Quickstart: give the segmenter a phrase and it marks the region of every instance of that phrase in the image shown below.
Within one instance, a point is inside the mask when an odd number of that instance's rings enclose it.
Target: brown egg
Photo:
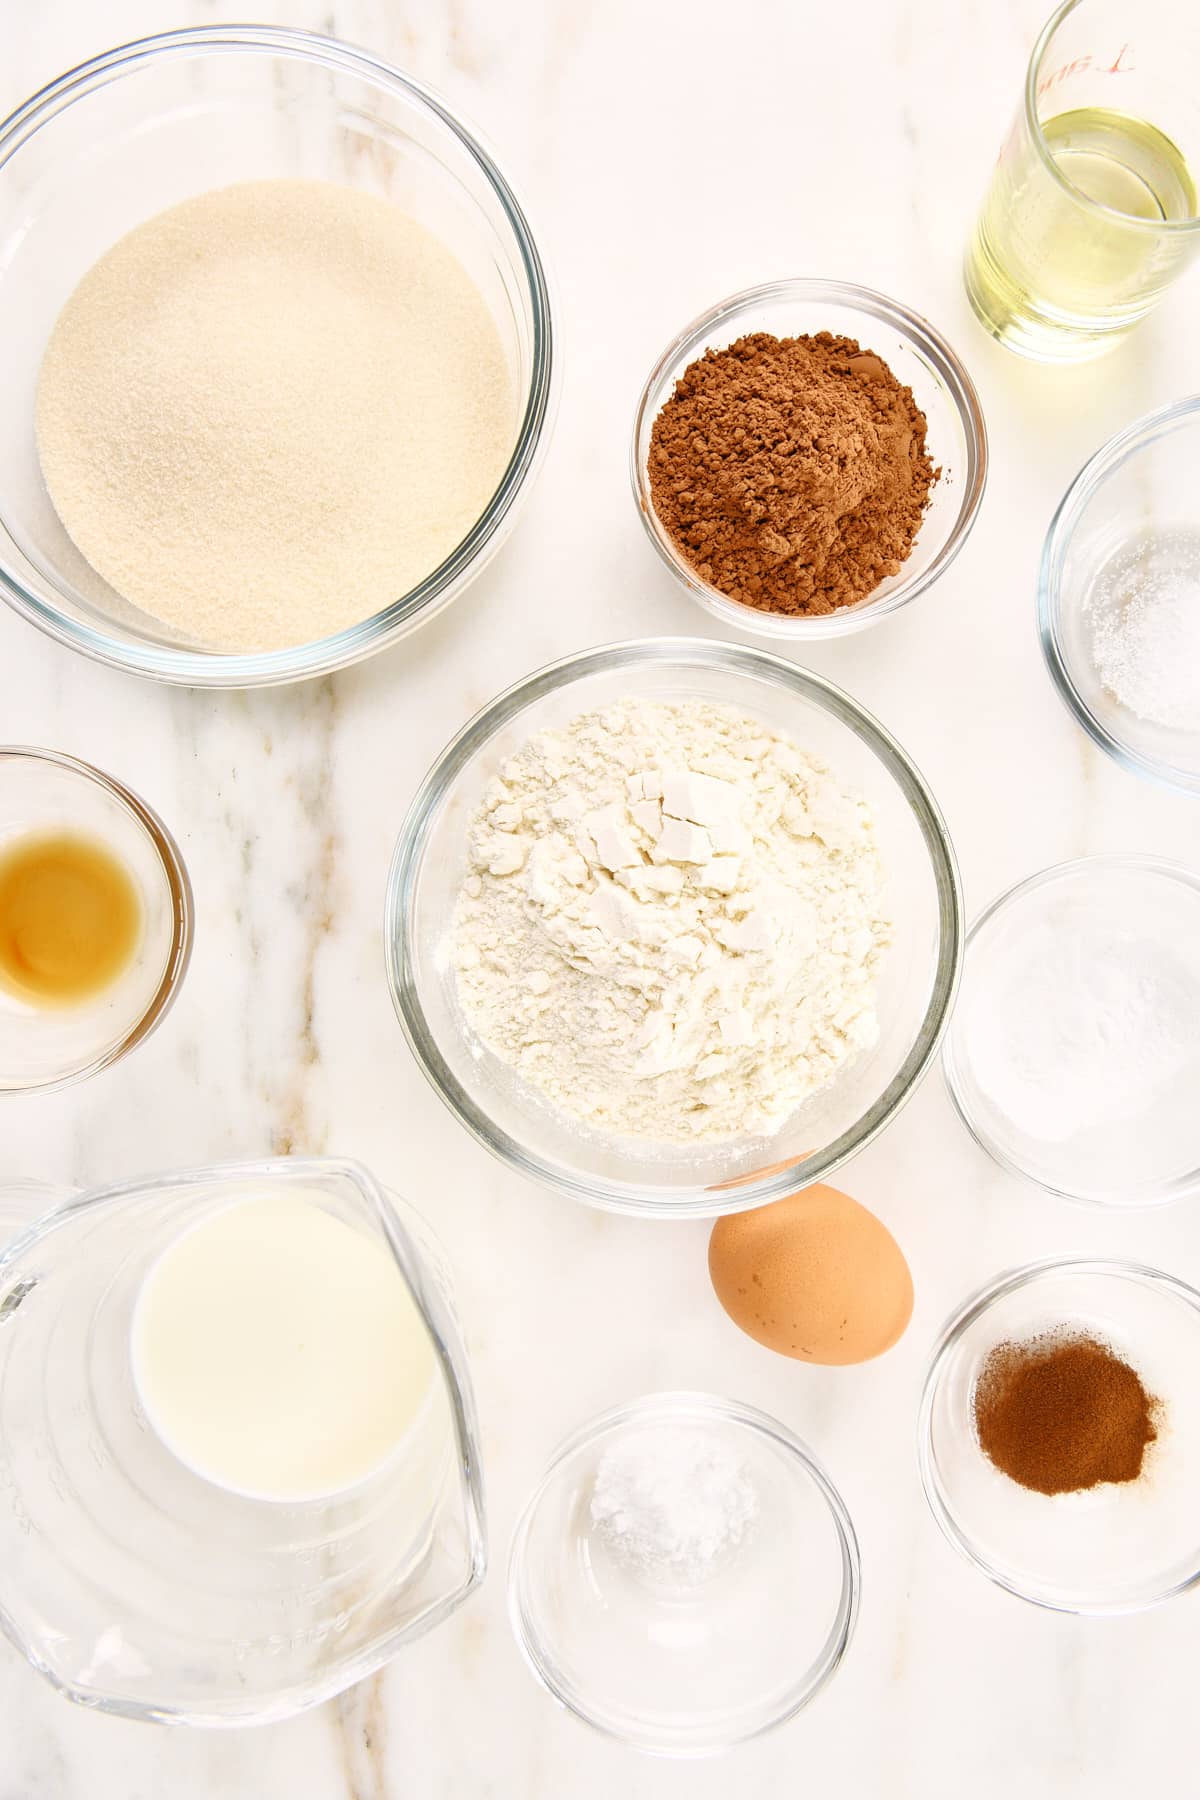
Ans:
[[[819,1364],[849,1364],[869,1360],[890,1348],[904,1332],[913,1310],[913,1285],[907,1262],[891,1233],[869,1210],[838,1190],[820,1183],[772,1204],[717,1220],[710,1239],[709,1270],[716,1296],[736,1325],[761,1344],[781,1354]]]

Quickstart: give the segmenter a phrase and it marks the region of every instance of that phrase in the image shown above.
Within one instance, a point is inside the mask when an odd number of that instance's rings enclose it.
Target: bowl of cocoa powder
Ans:
[[[630,470],[640,515],[652,543],[664,562],[708,611],[735,628],[790,640],[842,635],[871,625],[916,597],[943,574],[966,540],[983,496],[987,462],[986,432],[976,389],[956,353],[929,323],[894,300],[849,284],[800,279],[767,284],[726,299],[689,325],[663,352],[646,383],[635,420]]]
[[[963,1303],[947,1324],[931,1357],[920,1413],[919,1455],[926,1498],[943,1533],[973,1566],[1006,1590],[1043,1607],[1085,1615],[1128,1613],[1151,1606],[1200,1584],[1200,1392],[1191,1374],[1200,1356],[1200,1292],[1172,1276],[1130,1261],[1073,1258],[1050,1260],[1005,1272]]]

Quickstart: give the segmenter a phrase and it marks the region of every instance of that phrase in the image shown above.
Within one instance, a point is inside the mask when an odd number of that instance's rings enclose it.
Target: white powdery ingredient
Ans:
[[[1027,932],[1018,964],[1008,959],[972,999],[966,1025],[975,1080],[990,1102],[1027,1135],[1045,1142],[1060,1142],[1146,1110],[1156,1089],[1184,1072],[1200,1050],[1200,993],[1193,975],[1170,946],[1138,935],[1075,926],[1070,935],[1044,925]]]
[[[699,699],[673,703],[629,699],[539,733],[505,763],[470,825],[470,868],[451,926],[450,951],[465,1019],[483,1043],[562,1111],[594,1128],[668,1143],[771,1134],[854,1055],[878,1041],[874,975],[890,931],[882,910],[880,862],[866,803],[844,791],[827,768],[783,734],[729,706]]]
[[[692,1586],[712,1576],[748,1537],[758,1514],[758,1494],[740,1458],[701,1431],[682,1427],[632,1433],[603,1452],[599,1461],[590,1506],[591,1523],[617,1559],[637,1573]]]
[[[501,477],[514,437],[515,405],[503,344],[483,296],[459,260],[420,223],[380,196],[333,182],[280,179],[237,184],[199,195],[152,217],[117,242],[82,278],[54,325],[39,377],[36,426],[41,469],[61,522],[83,556],[117,593],[184,640],[224,650],[268,650],[317,640],[363,620],[399,599],[449,555],[479,518]]]
[[[1144,538],[1112,559],[1101,573],[1085,604],[1085,615],[1092,624],[1092,656],[1102,683],[1118,703],[1145,721],[1173,729],[1200,730],[1200,538],[1184,532],[1166,532]]]

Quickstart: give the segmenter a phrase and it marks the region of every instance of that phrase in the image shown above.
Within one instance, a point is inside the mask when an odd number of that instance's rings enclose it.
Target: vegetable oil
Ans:
[[[1064,360],[1095,354],[1148,311],[1200,241],[1200,233],[1178,229],[1198,216],[1196,188],[1183,154],[1166,134],[1142,119],[1105,108],[1086,106],[1040,122],[1042,144],[1036,143],[1024,118],[1019,118],[998,162],[967,257],[966,284],[973,307],[991,333],[1026,354]]]

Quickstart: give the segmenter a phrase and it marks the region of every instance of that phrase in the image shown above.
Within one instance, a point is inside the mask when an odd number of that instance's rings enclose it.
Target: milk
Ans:
[[[385,1244],[302,1196],[264,1193],[232,1203],[184,1232],[162,1252],[145,1277],[133,1312],[132,1357],[136,1387],[149,1423],[168,1448],[197,1475],[231,1492],[265,1501],[294,1502],[331,1496],[356,1487],[396,1455],[433,1395],[438,1376],[430,1334],[396,1262]]]

